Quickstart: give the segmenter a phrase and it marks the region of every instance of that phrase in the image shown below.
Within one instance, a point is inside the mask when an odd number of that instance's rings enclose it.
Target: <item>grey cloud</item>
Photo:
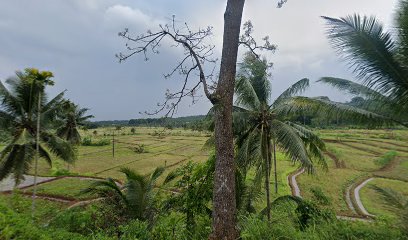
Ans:
[[[53,71],[56,77],[56,86],[49,92],[52,95],[67,88],[67,96],[82,106],[91,108],[97,119],[125,119],[139,117],[138,111],[153,110],[158,102],[163,101],[165,89],[176,89],[181,83],[178,78],[165,80],[162,75],[170,71],[181,55],[180,50],[164,46],[160,55],[151,55],[149,61],[145,62],[142,56],[136,56],[121,64],[114,57],[115,53],[123,51],[125,42],[116,35],[127,26],[132,33],[138,34],[156,28],[158,24],[168,22],[173,14],[181,25],[187,21],[192,28],[214,26],[214,36],[209,40],[217,46],[216,53],[220,54],[222,42],[224,1],[215,0],[192,1],[188,0],[47,0],[1,0],[0,8],[0,80],[13,75],[15,70],[32,67]],[[397,1],[371,0],[317,0],[311,1],[291,0],[281,9],[276,9],[276,0],[248,0],[245,7],[244,19],[251,19],[255,27],[255,34],[259,39],[265,35],[270,35],[271,41],[279,45],[276,54],[266,54],[273,63],[272,77],[274,97],[294,82],[305,77],[315,80],[322,76],[337,76],[353,79],[349,70],[335,55],[324,35],[324,24],[319,15],[342,16],[356,12],[376,15],[390,26],[392,13]],[[187,98],[179,108],[178,115],[204,114],[211,105],[203,98],[195,105],[191,107],[191,100]],[[346,100],[347,96],[342,95],[331,89],[316,85],[306,94],[311,95],[327,95],[338,100]]]

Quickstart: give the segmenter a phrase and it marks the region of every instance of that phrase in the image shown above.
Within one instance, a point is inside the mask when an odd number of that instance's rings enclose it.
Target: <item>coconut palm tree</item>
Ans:
[[[408,1],[400,0],[395,16],[395,31],[391,32],[385,31],[382,24],[374,17],[354,15],[341,18],[322,17],[326,20],[328,27],[327,35],[333,46],[339,53],[350,65],[359,80],[367,87],[383,95],[382,100],[386,100],[390,108],[396,114],[408,112]]]
[[[123,187],[117,185],[115,181],[109,178],[105,180],[96,181],[92,183],[90,187],[81,191],[84,193],[92,193],[97,194],[102,197],[111,205],[117,206],[118,210],[123,210],[124,214],[128,215],[130,218],[134,218],[142,220],[147,220],[152,221],[155,213],[155,194],[154,187],[158,178],[161,176],[165,169],[160,167],[155,169],[153,173],[148,175],[142,175],[128,168],[121,168],[120,172],[126,175],[126,181]]]
[[[62,104],[62,109],[58,116],[58,124],[59,128],[57,128],[56,134],[61,138],[69,142],[73,147],[75,151],[75,156],[74,160],[77,160],[78,146],[81,142],[81,137],[79,131],[79,127],[84,125],[87,120],[94,117],[93,115],[86,115],[86,113],[89,109],[85,108],[81,108],[77,105],[66,99]],[[69,167],[70,163],[68,163],[68,171]]]
[[[59,114],[60,126],[57,130],[57,135],[71,143],[73,145],[79,145],[81,142],[81,137],[79,131],[79,127],[85,125],[86,121],[94,117],[93,115],[86,115],[86,112],[90,110],[87,108],[81,108],[77,105],[66,99],[63,104],[61,113]]]
[[[300,162],[303,168],[310,172],[314,171],[313,159],[323,166],[327,168],[322,152],[325,148],[323,141],[309,129],[304,126],[288,121],[290,117],[302,115],[323,115],[327,117],[333,117],[378,125],[393,122],[391,118],[362,109],[328,100],[322,97],[309,98],[295,95],[300,93],[309,86],[309,79],[300,80],[287,89],[272,102],[270,98],[271,94],[271,85],[268,79],[268,64],[265,59],[261,60],[249,52],[245,57],[236,80],[235,94],[236,98],[234,109],[233,121],[237,147],[237,161],[238,167],[245,179],[246,173],[250,168],[255,168],[255,177],[254,186],[259,186],[262,178],[265,178],[265,186],[267,202],[267,214],[270,209],[269,176],[271,171],[272,153],[275,176],[275,191],[277,191],[276,147],[282,149],[290,158],[294,162]],[[248,206],[248,202],[243,205]]]
[[[25,72],[16,71],[16,77],[11,77],[5,81],[9,86],[8,90],[0,81],[0,123],[2,128],[7,129],[12,133],[12,137],[5,148],[0,153],[0,181],[13,172],[14,175],[16,187],[24,177],[23,174],[27,172],[31,167],[37,151],[39,157],[45,160],[50,166],[52,162],[52,154],[67,162],[72,162],[74,157],[74,152],[70,144],[54,134],[50,130],[60,106],[64,93],[59,94],[48,102],[45,92],[46,86],[51,86],[55,83],[51,80],[53,76],[51,72],[40,72],[36,69],[25,69]],[[39,119],[42,125],[38,128]],[[37,169],[37,161],[35,161],[35,169]]]
[[[261,60],[252,54],[246,54],[243,62],[240,66],[240,71],[237,77],[235,90],[236,98],[234,109],[234,131],[236,135],[237,151],[237,163],[239,168],[242,169],[244,177],[249,167],[254,167],[256,170],[255,182],[260,182],[261,178],[265,178],[265,184],[268,220],[270,217],[270,179],[272,152],[274,156],[273,160],[275,172],[275,191],[277,191],[276,150],[276,145],[284,151],[289,156],[292,161],[301,163],[302,167],[306,168],[309,172],[313,171],[312,157],[318,159],[321,164],[325,165],[324,157],[321,151],[325,149],[324,142],[318,138],[313,132],[300,125],[288,122],[285,115],[280,114],[276,109],[281,104],[285,103],[285,99],[290,97],[306,88],[309,83],[309,79],[303,79],[297,82],[284,92],[272,103],[270,102],[271,91],[271,87],[268,77],[268,64],[265,59]]]

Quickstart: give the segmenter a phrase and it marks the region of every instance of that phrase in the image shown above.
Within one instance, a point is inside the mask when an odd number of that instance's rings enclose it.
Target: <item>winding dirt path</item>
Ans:
[[[358,207],[362,214],[371,217],[375,217],[375,215],[369,213],[365,208],[361,200],[359,192],[360,192],[361,188],[363,188],[366,184],[374,179],[373,177],[367,179],[358,185],[354,188],[354,195],[355,201]]]
[[[0,182],[0,192],[9,191],[13,190],[15,186],[14,176],[10,175],[9,176]],[[32,186],[34,183],[34,176],[28,175],[24,175],[24,180],[16,187],[18,188],[22,188]],[[37,184],[41,184],[42,183],[47,182],[56,178],[57,177],[37,177]]]
[[[304,168],[302,168],[297,170],[288,176],[289,185],[290,185],[292,191],[292,195],[298,197],[302,198],[302,197],[300,193],[300,189],[297,182],[296,177],[305,172]],[[353,221],[360,221],[369,222],[372,220],[365,218],[357,217],[353,217],[340,215],[336,215],[337,219]]]
[[[45,194],[37,193],[36,198],[41,199],[68,204],[69,205],[68,209],[75,207],[87,205],[94,202],[102,200],[104,198],[85,199],[87,200],[79,200],[72,198],[61,196],[53,196]],[[100,180],[105,179],[100,177],[78,176],[62,176],[60,177],[37,177],[37,186],[43,184],[67,178],[71,179],[88,180]],[[0,186],[5,186],[4,188],[0,188],[0,194],[11,194],[14,187],[14,181],[11,177],[11,180],[6,178],[6,181],[2,181]],[[31,187],[34,185],[33,180],[33,176],[29,175],[25,175],[25,181],[21,184],[16,187],[19,189],[26,189]],[[28,197],[32,197],[32,194],[28,192],[22,192],[21,194]],[[119,186],[124,185],[119,181],[115,179],[115,183]]]
[[[302,198],[301,194],[300,193],[300,189],[297,182],[296,177],[305,172],[305,169],[303,168],[301,168],[290,174],[289,173],[288,180],[289,184],[291,188],[292,194],[294,196]]]

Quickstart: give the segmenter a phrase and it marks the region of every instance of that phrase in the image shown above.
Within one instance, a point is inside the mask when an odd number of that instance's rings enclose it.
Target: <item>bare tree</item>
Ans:
[[[184,52],[183,58],[166,77],[170,77],[177,73],[183,75],[183,85],[180,91],[173,92],[167,91],[165,101],[159,104],[157,110],[153,114],[162,111],[166,111],[166,116],[174,114],[182,98],[189,96],[193,98],[193,103],[197,95],[197,91],[202,87],[205,95],[215,107],[215,136],[216,160],[213,196],[213,231],[209,239],[238,239],[238,233],[236,226],[235,174],[235,169],[232,124],[232,111],[238,49],[239,45],[244,45],[257,55],[256,50],[274,50],[275,46],[269,43],[268,37],[264,38],[265,43],[260,47],[251,35],[253,28],[250,22],[244,23],[244,34],[240,36],[242,16],[245,0],[228,0],[224,16],[224,28],[222,54],[220,64],[220,68],[217,82],[213,81],[215,68],[217,60],[214,56],[214,46],[207,42],[208,37],[212,35],[212,28],[209,27],[192,32],[187,24],[180,29],[174,19],[167,25],[160,25],[160,29],[156,32],[148,31],[144,34],[133,37],[127,28],[118,35],[127,40],[126,46],[127,52],[116,55],[121,62],[136,54],[144,54],[146,61],[148,57],[148,52],[158,53],[159,48],[166,38],[176,44],[172,46],[183,48]],[[286,0],[280,0],[277,7],[281,7]],[[214,69],[206,75],[206,69]],[[196,81],[192,80],[193,75],[197,77]]]

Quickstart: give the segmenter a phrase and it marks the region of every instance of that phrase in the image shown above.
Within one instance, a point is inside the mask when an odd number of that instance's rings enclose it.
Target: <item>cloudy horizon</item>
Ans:
[[[209,26],[214,26],[211,42],[216,46],[215,53],[219,56],[221,51],[223,26],[223,17],[226,1],[214,0],[199,1],[183,0],[176,1],[166,0],[30,0],[0,0],[0,82],[13,75],[15,71],[30,67],[51,71],[55,74],[55,86],[48,90],[51,96],[67,89],[66,97],[83,107],[90,108],[96,120],[115,120],[148,117],[138,113],[155,110],[157,102],[163,102],[166,89],[176,90],[181,83],[179,78],[164,79],[163,75],[171,71],[177,61],[182,57],[181,52],[164,45],[160,54],[150,56],[149,61],[144,61],[143,55],[135,56],[120,64],[114,55],[125,50],[125,41],[118,36],[118,32],[126,28],[136,35],[149,29],[154,30],[161,24],[169,22],[173,14],[179,22],[187,22],[192,29]],[[319,77],[332,76],[355,80],[350,70],[330,46],[324,34],[325,25],[320,16],[341,17],[355,13],[375,16],[386,25],[386,29],[392,30],[393,14],[398,1],[370,0],[353,1],[349,0],[316,0],[312,1],[290,0],[280,9],[276,8],[277,0],[246,0],[243,21],[251,20],[255,30],[254,35],[259,40],[266,35],[270,36],[270,41],[278,46],[277,52],[265,55],[275,65],[271,71],[272,76],[273,98],[299,79],[307,77],[313,83],[305,95],[312,96],[328,96],[335,101],[347,101],[349,97],[331,88],[314,83]],[[193,106],[190,99],[185,99],[174,117],[203,114],[208,111],[210,104],[204,96]],[[240,49],[241,56],[246,49]]]

